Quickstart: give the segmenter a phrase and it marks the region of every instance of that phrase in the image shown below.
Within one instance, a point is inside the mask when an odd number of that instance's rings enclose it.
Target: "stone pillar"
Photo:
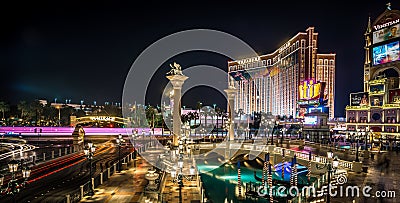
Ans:
[[[65,155],[67,155],[68,151],[67,153],[67,148],[65,148]]]
[[[81,196],[83,199],[84,195],[84,188],[83,190],[84,186],[82,184],[80,187]]]
[[[70,203],[70,194],[67,194],[66,197],[66,203]]]
[[[47,160],[46,159],[46,153],[43,153],[43,161]]]
[[[175,74],[177,75],[170,75],[166,76],[171,82],[171,83],[173,87],[173,94],[174,92],[173,99],[174,101],[172,115],[173,113],[173,146],[178,146],[178,136],[180,136],[181,132],[181,117],[180,113],[181,101],[181,91],[184,81],[189,78],[188,77],[183,75]]]
[[[54,159],[54,151],[52,151],[51,156],[52,159]]]
[[[103,173],[101,171],[100,176],[100,184],[103,184]]]
[[[234,98],[237,91],[235,87],[231,84],[228,89],[223,90],[226,92],[226,93],[228,97],[228,108],[230,121],[231,121],[229,125],[228,136],[229,140],[234,140],[234,104]]]
[[[59,156],[62,156],[62,150],[63,149],[59,148]]]

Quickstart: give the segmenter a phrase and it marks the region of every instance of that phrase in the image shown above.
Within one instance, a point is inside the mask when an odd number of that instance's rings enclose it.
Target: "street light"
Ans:
[[[96,148],[93,144],[92,142],[89,142],[84,150],[84,153],[89,161],[90,174],[89,185],[89,191],[88,195],[91,196],[95,195],[94,194],[92,180],[92,160],[94,155],[95,149]]]
[[[13,159],[8,164],[9,171],[11,174],[11,179],[8,183],[7,187],[3,190],[0,190],[0,193],[2,193],[6,192],[6,194],[14,196],[13,197],[13,201],[14,203],[16,202],[16,198],[15,197],[20,191],[20,190],[26,186],[26,182],[29,177],[30,177],[31,170],[27,165],[21,169],[24,180],[22,183],[18,183],[18,179],[15,178],[15,175],[18,170],[18,168],[19,162]],[[2,187],[4,183],[4,175],[0,176],[0,189],[1,189],[1,185]]]
[[[287,130],[286,127],[283,127],[281,130],[282,133],[280,139],[281,137],[281,146],[283,146],[284,135],[285,135]]]
[[[58,126],[60,126],[60,120],[61,118],[60,113],[60,109],[61,109],[60,105],[57,105],[56,107],[58,110]]]
[[[332,151],[328,151],[327,154],[328,162],[322,166],[320,166],[316,165],[317,169],[322,169],[326,167],[327,167],[328,171],[328,186],[327,190],[328,190],[327,194],[327,198],[326,202],[329,203],[330,203],[330,198],[331,180],[331,173],[336,171],[339,165],[339,161],[337,157],[335,157],[332,161],[333,153]],[[319,160],[316,161],[319,162]]]
[[[358,144],[359,140],[358,139],[358,134],[357,136],[354,132],[354,134],[352,133],[353,136],[356,135],[356,155],[355,162],[359,162],[359,156],[358,158],[359,155],[359,151],[358,153],[359,148]]]
[[[365,150],[368,151],[368,138],[370,135],[371,131],[368,126],[367,126],[365,130]],[[372,147],[372,144],[371,145]]]
[[[119,134],[117,140],[116,138],[116,142],[118,146],[118,172],[121,172],[121,146],[124,141],[125,143],[125,140],[123,139],[121,134]]]
[[[190,176],[185,176],[187,175],[183,174],[183,154],[181,154],[179,155],[178,166],[178,171],[176,170],[177,168],[175,167],[171,170],[171,174],[172,182],[174,183],[178,183],[179,189],[179,203],[182,203],[182,187],[184,186],[183,183],[183,178],[184,178],[189,181],[192,181],[195,174],[196,173],[195,170],[194,166],[192,165],[189,169]]]

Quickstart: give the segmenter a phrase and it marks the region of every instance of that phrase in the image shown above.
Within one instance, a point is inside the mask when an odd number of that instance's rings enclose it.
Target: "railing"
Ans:
[[[273,150],[271,151],[268,145],[260,144],[230,143],[229,146],[230,149],[237,149],[254,151],[265,152],[271,152],[277,154],[282,154],[282,149],[285,149],[285,154],[288,156],[296,155],[297,158],[300,159],[308,161],[310,156],[309,153],[296,151],[293,150],[280,147],[273,147]],[[327,163],[329,159],[325,156],[321,156],[313,154],[311,154],[311,161],[316,162],[323,164]],[[339,160],[339,166],[343,168],[350,169],[351,171],[353,163],[348,161],[343,160]],[[201,144],[198,148],[205,149],[213,149],[215,145],[211,144]],[[226,144],[220,144],[219,143],[218,148],[226,148]]]
[[[70,203],[80,202],[83,198],[85,196],[89,193],[89,181],[82,185],[81,184],[80,188],[76,189],[69,193],[65,195],[65,201],[63,202]],[[115,169],[119,161],[117,161],[113,164],[111,164],[111,166],[107,168],[101,173],[94,177],[93,178],[93,189],[94,189],[100,185],[101,185],[101,177],[99,176],[103,176],[103,183],[109,179],[108,177],[113,175],[116,171]],[[137,151],[143,152],[155,143],[151,141],[138,148],[137,147]],[[131,160],[131,158],[133,154],[133,152],[132,152],[128,154],[128,155],[121,159],[121,161],[126,160]]]

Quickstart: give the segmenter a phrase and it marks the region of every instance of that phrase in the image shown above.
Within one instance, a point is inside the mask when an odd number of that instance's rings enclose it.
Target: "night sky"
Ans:
[[[15,104],[21,100],[43,99],[63,101],[70,98],[74,104],[82,100],[91,104],[95,99],[99,105],[105,101],[120,102],[125,78],[134,60],[145,48],[161,38],[176,32],[191,29],[202,28],[219,30],[237,36],[254,48],[256,52],[262,54],[272,52],[297,33],[305,30],[310,26],[314,26],[319,35],[318,53],[336,53],[336,116],[343,116],[350,92],[362,91],[362,82],[364,55],[364,35],[369,15],[374,19],[386,9],[385,1],[365,1],[361,4],[334,1],[296,1],[297,3],[278,1],[272,4],[268,1],[257,2],[243,1],[240,5],[233,2],[215,3],[203,1],[188,1],[182,4],[175,4],[168,1],[161,3],[145,1],[110,1],[61,1],[14,1],[13,5],[1,3],[0,60],[1,73],[0,84],[0,99]],[[157,104],[160,99],[159,91],[168,82],[164,75],[170,62],[175,61],[179,62],[183,68],[201,64],[213,65],[227,71],[227,58],[217,54],[202,52],[190,52],[174,57],[163,65],[153,78],[147,96],[147,103]],[[216,91],[205,87],[198,87],[187,92],[183,99],[183,105],[194,106],[196,102],[202,100],[204,104],[225,106],[224,97]],[[400,1],[392,2],[392,9],[400,9]]]

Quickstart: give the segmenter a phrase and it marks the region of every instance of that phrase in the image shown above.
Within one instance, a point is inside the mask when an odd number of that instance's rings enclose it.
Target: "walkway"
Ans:
[[[83,198],[81,202],[111,203],[139,203],[142,194],[145,186],[147,182],[144,177],[148,170],[151,166],[142,158],[138,157],[137,164],[136,168],[133,167],[133,160],[129,169],[121,172],[122,173],[117,173],[111,176],[110,179],[100,186],[95,189],[95,195],[91,197],[87,196]]]
[[[196,199],[199,203],[201,200],[201,195],[198,187],[197,186],[197,182],[196,180],[190,181],[184,179],[183,183],[185,187],[182,187],[182,203],[190,203],[195,202]],[[170,175],[168,175],[167,178],[163,193],[164,200],[165,200],[172,203],[179,202],[179,188],[177,183],[173,183]]]
[[[358,173],[350,171],[347,172],[347,182],[344,186],[344,188],[349,185],[354,186],[359,186],[360,190],[360,197],[336,197],[331,199],[331,203],[336,203],[351,202],[355,199],[354,203],[397,203],[396,198],[380,198],[376,197],[376,191],[394,191],[397,198],[400,194],[400,177],[397,172],[400,168],[400,152],[393,151],[377,152],[369,152],[375,154],[374,158],[365,159],[362,156],[364,152],[360,150],[360,156],[359,158],[362,162],[364,167],[368,167],[367,172]],[[348,152],[350,151],[336,150],[333,147],[332,150],[340,159],[350,161],[355,160],[355,154]],[[322,155],[326,155],[326,152],[331,149],[328,147],[321,147],[314,152],[317,154]],[[368,193],[371,197],[363,197],[362,189],[368,186],[372,188]]]

